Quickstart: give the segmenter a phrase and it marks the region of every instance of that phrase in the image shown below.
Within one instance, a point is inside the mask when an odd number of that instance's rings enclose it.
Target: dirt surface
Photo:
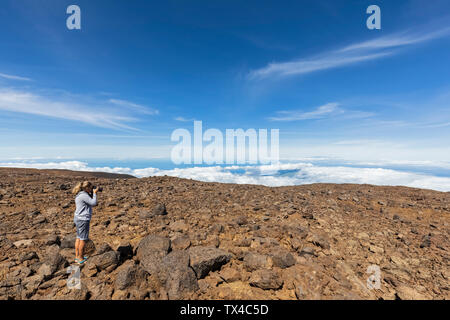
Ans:
[[[402,187],[388,187],[342,184],[320,184],[273,188],[261,186],[211,183],[168,177],[135,178],[124,175],[54,170],[17,169],[1,168],[0,173],[0,299],[449,299],[449,235],[450,193]],[[75,230],[72,220],[75,206],[71,190],[76,183],[87,179],[105,189],[99,195],[99,204],[93,211],[87,263],[81,266],[80,285],[75,288],[68,286],[68,280],[77,277],[68,273],[69,266],[75,267],[73,250]],[[378,269],[380,281],[366,282],[369,276],[376,276]]]

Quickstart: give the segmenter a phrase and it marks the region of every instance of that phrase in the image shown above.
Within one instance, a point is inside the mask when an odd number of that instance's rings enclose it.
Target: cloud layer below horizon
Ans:
[[[75,161],[70,161],[39,163],[24,162],[1,162],[0,167],[32,168],[41,169],[63,169],[81,171],[89,171],[128,174],[138,177],[163,176],[163,175],[209,182],[215,182],[245,184],[255,184],[275,187],[280,186],[289,186],[316,183],[346,183],[379,185],[404,186],[450,192],[450,177],[441,177],[425,174],[382,168],[377,168],[342,166],[320,166],[309,163],[286,163],[276,167],[271,165],[267,166],[217,166],[162,169],[151,167],[139,169],[132,169],[124,167],[90,167],[87,162]]]

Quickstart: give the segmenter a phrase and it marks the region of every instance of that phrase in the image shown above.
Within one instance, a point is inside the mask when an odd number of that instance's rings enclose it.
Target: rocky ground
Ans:
[[[261,186],[208,183],[170,177],[134,178],[130,176],[57,170],[0,169],[0,299],[449,299],[449,245],[450,193],[401,187],[322,184],[272,188]],[[70,289],[67,284],[72,277],[69,266],[74,265],[74,197],[70,191],[76,183],[86,179],[104,187],[92,218],[88,261],[81,269],[81,289]],[[367,286],[367,268],[372,265],[380,267],[380,289]]]

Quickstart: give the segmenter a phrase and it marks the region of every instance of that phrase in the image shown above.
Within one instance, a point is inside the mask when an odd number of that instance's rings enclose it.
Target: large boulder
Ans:
[[[133,260],[128,260],[127,262],[118,268],[118,272],[116,277],[115,286],[116,290],[123,290],[134,285],[138,285],[145,280],[146,273],[141,266],[135,264]]]
[[[154,235],[149,235],[141,240],[137,248],[136,252],[136,256],[143,268],[151,274],[159,273],[162,258],[166,256],[170,249],[171,244],[170,239]]]
[[[188,293],[193,292],[199,289],[199,285],[198,284],[196,275],[191,268],[180,268],[182,269],[177,269],[170,273],[165,286],[168,296],[168,298],[172,300],[177,299],[182,299],[185,294]]]
[[[118,265],[119,263],[119,256],[117,252],[113,251],[108,251],[108,252],[89,258],[86,267],[91,268],[94,266],[98,269],[101,270],[113,271]]]
[[[54,246],[49,247],[46,252],[45,255],[42,260],[43,264],[40,268],[41,272],[38,272],[45,276],[48,276],[54,273],[58,270],[67,266],[68,265],[68,261],[60,254],[60,248],[56,245],[52,245]]]
[[[190,261],[189,254],[186,250],[177,250],[171,252],[166,256],[161,259],[160,268],[158,271],[158,277],[161,282],[165,283],[171,273],[176,270],[181,270],[188,269]]]
[[[165,288],[169,299],[182,299],[186,293],[189,293],[198,290],[198,284],[196,275],[190,266],[190,259],[188,251],[184,250],[176,250],[169,253],[169,254],[162,258],[157,271],[156,276],[160,283]]]
[[[139,261],[141,266],[149,273],[152,275],[158,274],[163,256],[160,253],[156,252],[152,252],[154,253],[149,253],[142,257],[141,257]]]
[[[177,250],[170,252],[168,255],[163,258],[162,262],[162,266],[168,271],[173,270],[185,269],[185,268],[189,267],[190,259],[189,253],[185,250]]]
[[[140,260],[149,254],[157,252],[164,256],[169,252],[171,245],[171,240],[164,237],[153,235],[148,235],[140,241],[136,250],[136,254],[138,259]]]
[[[196,275],[198,279],[204,278],[210,271],[218,270],[223,265],[229,262],[231,258],[231,254],[221,249],[216,248],[211,246],[206,247],[200,246],[189,248],[190,264]]]

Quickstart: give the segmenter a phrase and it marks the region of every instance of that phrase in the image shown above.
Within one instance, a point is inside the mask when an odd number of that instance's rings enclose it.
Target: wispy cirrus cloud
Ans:
[[[378,59],[396,54],[400,52],[398,48],[421,43],[448,36],[450,35],[450,27],[446,27],[440,29],[417,33],[418,32],[405,31],[367,41],[356,43],[337,50],[333,50],[324,52],[311,57],[285,62],[273,62],[264,67],[251,71],[248,75],[248,79],[253,80],[260,80],[268,78],[282,78],[294,75],[302,75],[318,71],[341,67]]]
[[[174,118],[175,121],[186,122],[192,122],[196,120],[193,118],[187,118],[179,116],[179,117]]]
[[[295,61],[278,63],[271,63],[267,66],[250,72],[249,79],[254,80],[259,80],[271,77],[281,78],[293,75],[299,75],[311,73],[317,71],[323,70],[354,64],[360,62],[381,58],[392,54],[392,52],[382,52],[382,53],[358,55],[354,54],[336,54],[336,52],[329,52],[319,56]]]
[[[47,117],[75,121],[84,123],[99,127],[120,130],[129,130],[134,131],[139,130],[126,124],[128,122],[132,122],[137,120],[136,118],[125,116],[103,107],[79,103],[75,103],[61,99],[44,96],[30,92],[11,89],[0,89],[0,110],[11,112],[21,113]]]
[[[274,121],[294,121],[305,120],[320,119],[335,114],[340,114],[344,112],[343,110],[339,108],[339,103],[328,103],[324,105],[320,106],[314,110],[309,112],[305,112],[300,110],[286,111],[277,111],[278,116],[270,117],[269,120]]]
[[[355,50],[371,50],[389,48],[405,46],[433,40],[439,38],[444,37],[450,35],[450,27],[446,27],[438,30],[434,30],[429,32],[423,33],[414,33],[410,31],[405,31],[363,42],[350,45],[339,50],[341,52],[349,52]]]
[[[450,127],[450,122],[440,122],[442,123],[437,123],[422,125],[422,128],[435,128]]]
[[[24,77],[13,75],[2,73],[0,73],[0,77],[3,78],[10,80],[27,81],[32,81],[32,79],[25,77]]]
[[[115,105],[127,108],[144,114],[153,115],[159,114],[159,111],[155,109],[141,105],[131,102],[125,100],[115,99],[110,99],[109,102]]]
[[[306,112],[302,110],[278,111],[276,116],[270,117],[269,116],[268,120],[273,121],[292,121],[313,120],[336,117],[347,120],[350,119],[364,118],[368,118],[376,114],[370,112],[355,110],[349,110],[341,108],[339,103],[333,102],[318,107],[311,111]]]

